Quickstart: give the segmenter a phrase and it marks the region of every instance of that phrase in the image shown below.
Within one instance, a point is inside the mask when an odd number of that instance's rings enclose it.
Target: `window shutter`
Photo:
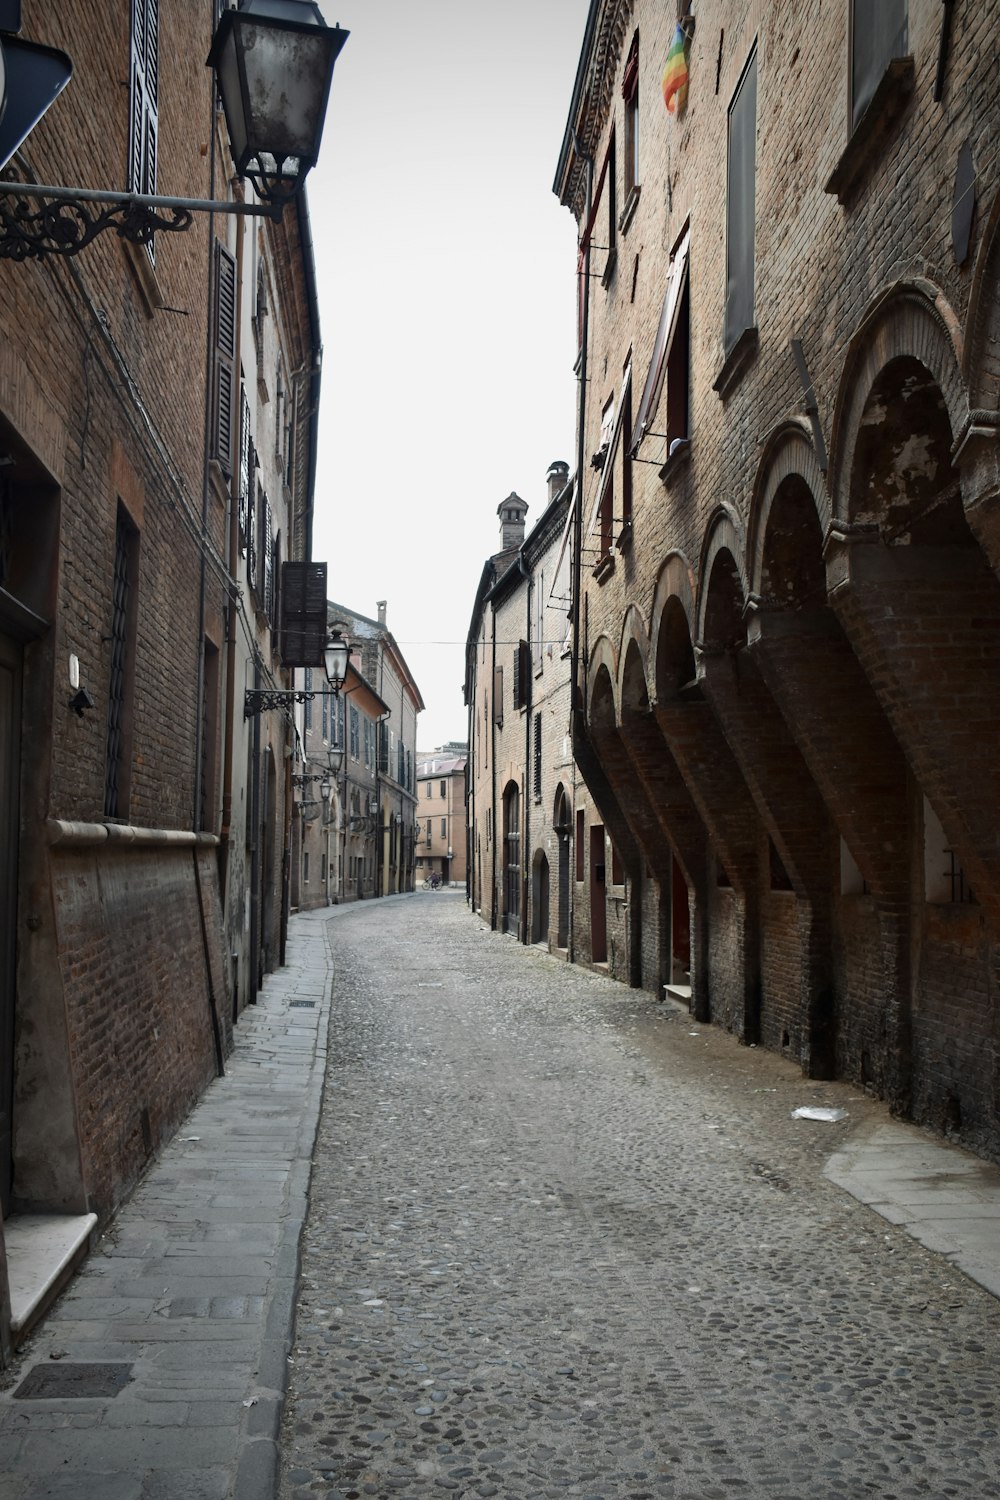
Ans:
[[[235,377],[236,337],[236,300],[237,276],[235,259],[221,242],[216,241],[215,307],[214,312],[214,343],[215,365],[212,434],[213,440],[212,456],[218,460],[227,475],[231,472]]]
[[[540,801],[542,794],[542,714],[537,712],[534,717],[533,774],[533,793],[536,801]]]
[[[274,544],[272,511],[269,501],[265,498],[263,504],[262,527],[263,593],[263,606],[269,622],[273,622],[274,616]]]
[[[253,459],[253,446],[250,428],[251,420],[251,410],[244,383],[241,382],[240,460],[239,475],[239,529],[241,542],[245,550],[248,526],[249,512],[250,485],[255,466]]]
[[[256,593],[258,585],[258,548],[257,525],[257,508],[254,503],[254,492],[252,489],[247,538],[247,577],[250,588]]]
[[[282,566],[280,587],[281,607],[281,655],[285,666],[322,666],[324,659],[324,649],[327,637],[327,564],[323,562],[286,561]],[[338,699],[341,729],[343,725],[342,713],[343,701]]]
[[[756,50],[747,65],[730,107],[729,116],[727,216],[727,287],[725,313],[724,344],[728,355],[744,330],[754,326],[754,261],[756,106],[757,79]]]
[[[158,118],[158,0],[131,0],[130,93],[129,157],[127,179],[129,192],[154,194],[156,189],[157,126]],[[154,247],[151,239],[147,245],[150,258],[154,259]]]
[[[513,707],[518,710],[522,705],[522,663],[523,641],[515,647],[513,663]]]
[[[494,672],[493,715],[494,721],[497,726],[502,726],[503,722],[503,666],[497,666]]]
[[[861,5],[854,0],[852,19],[852,129],[856,128],[890,62],[908,53],[908,0],[879,0],[878,5],[866,0]]]
[[[380,722],[378,728],[379,735],[378,768],[381,774],[388,775],[390,770],[389,759],[389,729],[386,723]]]

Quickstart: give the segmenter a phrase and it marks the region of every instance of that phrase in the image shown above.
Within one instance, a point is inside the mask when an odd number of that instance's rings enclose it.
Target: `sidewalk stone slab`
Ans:
[[[266,981],[261,1002],[245,1011],[236,1030],[234,1054],[117,1218],[109,1233],[5,1376],[0,1398],[3,1461],[0,1465],[0,1500],[244,1500],[272,1500],[279,1401],[293,1313],[297,1250],[323,1080],[330,969],[325,914],[292,918],[288,943],[297,965]],[[133,1380],[114,1401],[11,1399],[20,1374],[35,1365],[58,1371],[63,1360],[130,1360]],[[300,997],[315,1001],[309,1010],[290,1007]]]

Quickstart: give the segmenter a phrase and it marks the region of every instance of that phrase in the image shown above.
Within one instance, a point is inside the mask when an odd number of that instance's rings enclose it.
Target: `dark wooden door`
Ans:
[[[504,795],[504,900],[503,931],[517,933],[519,928],[521,869],[520,861],[519,792],[516,786],[510,785]]]
[[[12,1145],[14,1077],[15,947],[17,883],[18,791],[20,721],[21,651],[16,644],[0,635],[0,1210],[5,1216],[9,1210],[12,1181]]]

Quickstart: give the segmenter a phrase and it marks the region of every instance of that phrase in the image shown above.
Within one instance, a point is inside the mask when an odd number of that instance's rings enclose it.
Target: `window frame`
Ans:
[[[758,46],[755,40],[732,95],[727,113],[726,254],[726,275],[723,328],[723,342],[727,360],[746,336],[756,330],[755,278],[757,129],[758,78],[757,74]],[[746,123],[740,110],[745,100],[744,91],[751,82],[753,93],[752,130],[745,133],[752,138],[751,171],[749,175],[749,190],[742,194],[743,214],[733,213],[734,198],[733,185],[735,170],[741,164],[734,160],[741,138],[738,134],[734,144],[734,122],[741,122],[746,130]],[[744,232],[745,237],[734,243],[734,223]]]

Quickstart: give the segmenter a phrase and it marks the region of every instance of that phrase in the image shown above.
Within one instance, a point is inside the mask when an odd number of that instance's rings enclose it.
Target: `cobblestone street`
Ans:
[[[823,1162],[882,1107],[844,1086],[805,1081],[793,1065],[691,1021],[688,1015],[489,930],[469,914],[461,893],[441,892],[340,909],[331,920],[334,971],[327,1082],[303,1246],[302,1287],[282,1432],[281,1500],[438,1495],[524,1497],[834,1500],[1000,1496],[1000,1304],[986,1292],[824,1178]],[[790,1118],[798,1104],[841,1104],[849,1117],[835,1125]]]

